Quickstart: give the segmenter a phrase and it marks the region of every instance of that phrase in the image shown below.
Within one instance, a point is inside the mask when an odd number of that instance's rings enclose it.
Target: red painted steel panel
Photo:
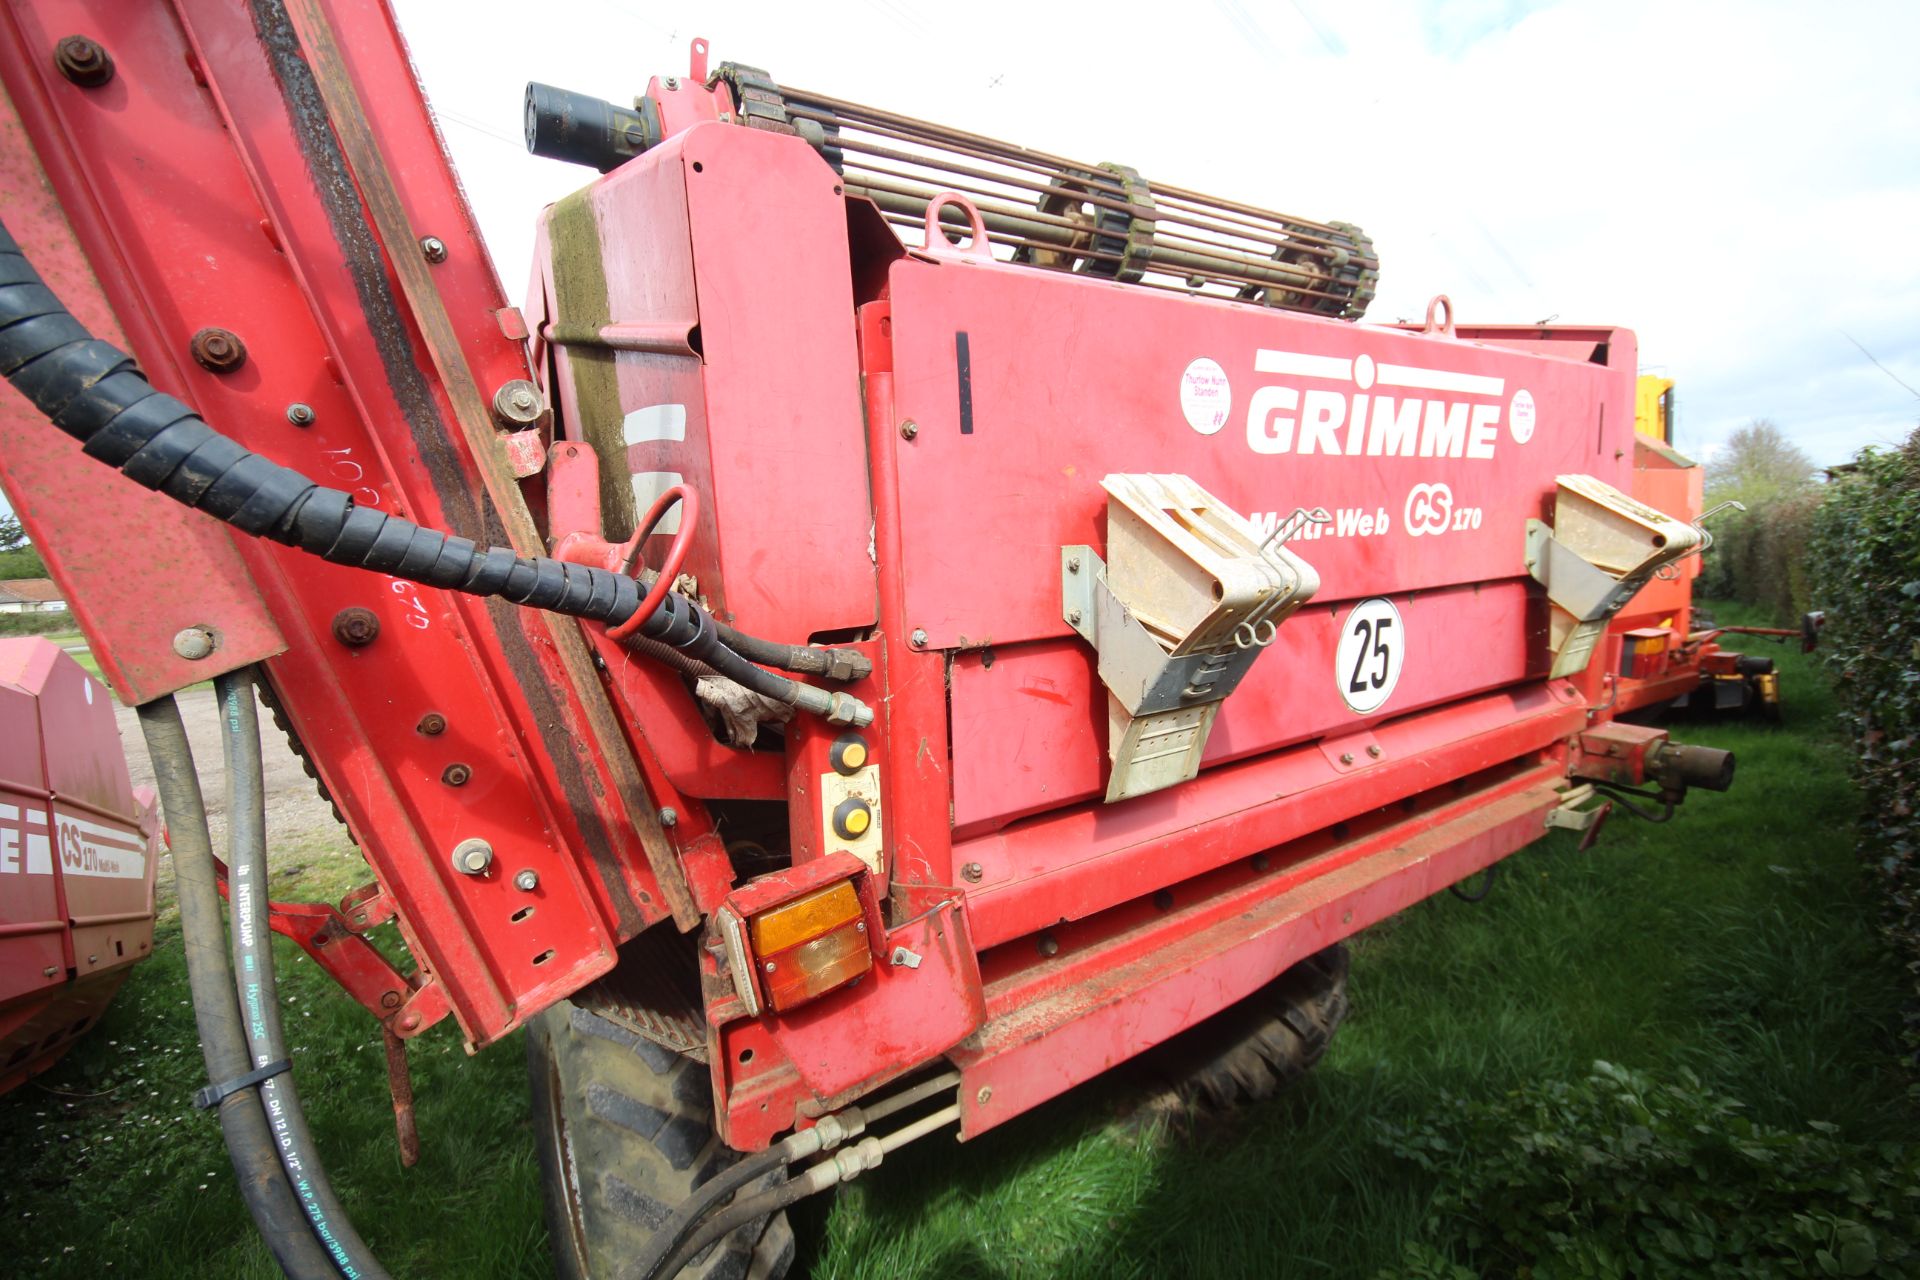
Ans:
[[[48,429],[38,411],[9,385],[0,387],[0,483],[90,641],[103,676],[125,703],[137,704],[279,652],[286,646],[225,530],[160,495],[140,490],[81,455],[71,439]],[[49,141],[61,135],[47,96],[53,93],[65,109],[93,111],[116,124],[140,107],[139,90],[111,83],[92,95],[56,78],[42,79],[30,65],[32,15],[0,14],[0,72],[7,84],[0,96],[0,183],[7,222],[51,287],[94,333],[122,345],[151,331],[132,309],[117,253],[103,251],[98,235],[101,214],[79,164],[57,146],[36,157],[32,134]],[[219,638],[218,658],[191,663],[172,652],[173,635],[196,625],[211,628]],[[177,394],[185,388],[180,368],[158,344],[148,344],[154,356],[142,365],[152,382]],[[62,527],[62,514],[114,511],[119,517],[76,539]],[[102,264],[99,275],[75,232],[85,227]],[[136,582],[142,607],[123,607]],[[57,197],[43,163],[63,180]]]
[[[1205,772],[1191,783],[1114,806],[1085,804],[1023,821],[997,833],[956,843],[953,860],[982,867],[979,887],[968,891],[968,908],[976,943],[986,948],[1062,920],[1079,918],[1455,778],[1545,749],[1586,723],[1586,706],[1564,684],[1487,695],[1380,725],[1371,732],[1383,752],[1378,761],[1360,753],[1350,766],[1308,744]]]
[[[1014,267],[950,261],[898,263],[891,269],[895,413],[920,427],[899,455],[907,623],[926,630],[934,647],[965,647],[1066,635],[1059,599],[1057,547],[1078,542],[1104,546],[1102,476],[1115,471],[1184,473],[1249,518],[1318,504],[1337,521],[1292,545],[1322,576],[1321,602],[1516,577],[1526,518],[1542,516],[1557,473],[1586,472],[1626,490],[1632,463],[1620,446],[1632,424],[1632,373],[1448,339],[1160,293]],[[1308,429],[1315,407],[1354,416],[1357,395],[1367,395],[1369,433],[1384,396],[1438,406],[1436,441],[1460,429],[1459,457],[1382,456],[1352,455],[1348,426]],[[1201,359],[1216,362],[1231,392],[1220,426],[1192,427],[1182,409],[1183,379]],[[1416,485],[1447,485],[1448,528],[1410,527],[1408,515],[1420,516]],[[961,420],[955,340],[964,331],[970,352],[971,422]],[[1511,406],[1524,395],[1533,403],[1531,433],[1510,427]]]
[[[1341,699],[1335,654],[1350,605],[1310,605],[1290,619],[1219,713],[1203,761],[1210,767],[1323,734],[1351,732],[1389,718],[1545,674],[1548,664],[1546,613],[1524,582],[1510,581],[1391,596],[1404,622],[1405,663],[1391,697],[1373,716],[1358,715]],[[1074,639],[994,649],[991,667],[982,652],[957,656],[951,680],[955,828],[964,837],[1024,814],[1081,801],[1104,791],[1106,775],[1105,688],[1098,682],[1092,648]]]
[[[1546,812],[1559,802],[1557,770],[1543,769],[1524,776],[1525,789],[1497,788],[1498,798],[1477,795],[1439,826],[1425,817],[1408,823],[1402,839],[1364,859],[1276,894],[1271,883],[1248,886],[1234,895],[1233,911],[1194,909],[1195,913],[1225,917],[1191,933],[1180,929],[1178,919],[1166,931],[1165,943],[1046,998],[1000,1011],[952,1057],[961,1064],[962,1136],[976,1136],[1176,1034],[1249,994],[1299,960],[1473,873],[1539,837]]]
[[[747,630],[795,641],[816,633],[873,625],[876,613],[871,527],[845,210],[837,175],[799,138],[711,123],[686,134],[687,192],[710,418],[717,428],[712,460],[715,501],[726,508],[720,532],[720,556],[729,569],[728,618]]]
[[[630,428],[629,464],[637,476],[652,471],[680,473],[703,492],[701,534],[689,564],[721,618],[757,634],[799,642],[811,634],[872,625],[875,615],[871,531],[844,205],[833,171],[800,139],[711,123],[696,125],[596,183],[589,194],[605,274],[609,323],[601,331],[613,346],[652,345],[656,350],[616,350],[621,412]],[[637,417],[666,407],[675,410],[670,430]],[[561,313],[555,323],[565,333],[578,325]]]

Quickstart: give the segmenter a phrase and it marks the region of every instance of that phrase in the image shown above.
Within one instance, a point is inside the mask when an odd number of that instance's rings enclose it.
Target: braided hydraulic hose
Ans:
[[[167,696],[137,708],[155,773],[157,788],[169,832],[190,991],[208,1077],[214,1084],[233,1080],[249,1070],[250,1060],[242,1033],[232,971],[224,943],[222,916],[205,807],[187,736],[175,701]],[[335,1280],[339,1273],[313,1233],[283,1169],[260,1098],[251,1087],[227,1092],[217,1103],[218,1120],[242,1196],[273,1257],[285,1274],[298,1280]]]
[[[215,676],[214,687],[220,711],[228,788],[229,875],[233,961],[243,1032],[252,1068],[261,1069],[289,1057],[281,1021],[267,902],[266,806],[260,733],[251,676],[244,670]],[[348,1218],[323,1167],[290,1071],[263,1079],[257,1086],[286,1175],[317,1239],[345,1280],[388,1280],[388,1276]]]
[[[209,427],[188,405],[151,387],[128,354],[88,333],[46,285],[0,222],[0,372],[62,430],[82,443],[83,451],[142,484],[237,527],[328,560],[434,586],[615,625],[630,619],[642,603],[637,582],[624,574],[543,557],[525,558],[505,548],[480,549],[471,542],[353,502],[352,497],[254,453]],[[671,645],[768,697],[839,723],[869,724],[872,710],[844,693],[828,693],[764,670],[727,649],[710,614],[682,596],[670,592],[637,633]]]

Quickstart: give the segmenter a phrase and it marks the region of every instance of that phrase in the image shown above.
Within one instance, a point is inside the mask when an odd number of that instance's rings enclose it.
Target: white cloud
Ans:
[[[1509,0],[1388,0],[1363,4],[1111,4],[1103,8],[978,3],[958,8],[895,0],[831,7],[597,3],[551,10],[530,24],[523,3],[475,0],[451,23],[445,4],[399,0],[401,21],[512,297],[522,291],[538,208],[586,181],[585,170],[524,156],[519,145],[521,85],[533,78],[619,100],[644,90],[648,73],[684,74],[690,37],[709,36],[715,56],[767,67],[774,78],[1088,159],[1125,161],[1150,176],[1306,216],[1356,221],[1377,238],[1384,286],[1372,318],[1421,315],[1431,294],[1448,292],[1465,320],[1609,322],[1636,329],[1643,361],[1679,380],[1681,446],[1702,455],[1744,421],[1769,416],[1823,465],[1843,460],[1863,444],[1900,438],[1920,420],[1920,402],[1848,342],[1849,333],[1903,380],[1920,387],[1920,101],[1910,53],[1920,45],[1920,6],[1904,3],[1827,4],[1578,0],[1542,7]]]

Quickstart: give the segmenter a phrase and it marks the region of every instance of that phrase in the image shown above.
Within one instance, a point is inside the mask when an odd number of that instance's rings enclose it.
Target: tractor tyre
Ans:
[[[706,1066],[642,1038],[587,1009],[562,1001],[529,1023],[526,1030],[534,1122],[554,1270],[560,1280],[614,1280],[693,1190],[739,1158],[714,1133],[710,1079]],[[680,1273],[689,1280],[779,1280],[792,1264],[795,1243],[784,1212],[744,1225],[706,1250]],[[745,1196],[779,1183],[779,1170],[736,1193]]]
[[[1348,1010],[1347,981],[1350,959],[1344,945],[1336,944],[1296,964],[1261,989],[1171,1040],[1158,1067],[1184,1105],[1203,1110],[1227,1109],[1241,1102],[1263,1100],[1298,1080],[1321,1059]]]

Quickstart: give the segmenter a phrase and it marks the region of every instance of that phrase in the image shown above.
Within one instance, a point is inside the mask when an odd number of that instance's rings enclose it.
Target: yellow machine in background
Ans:
[[[1637,378],[1636,401],[1636,430],[1641,434],[1671,446],[1672,440],[1675,380],[1649,375],[1642,375]]]
[[[1744,626],[1718,627],[1694,610],[1691,582],[1700,572],[1700,559],[1682,564],[1673,579],[1658,579],[1636,596],[1631,610],[1614,619],[1611,629],[1621,644],[1615,699],[1616,710],[1664,706],[1710,712],[1754,712],[1771,719],[1779,716],[1779,677],[1772,658],[1724,650],[1717,641],[1725,635],[1749,635],[1781,640],[1799,637],[1804,651],[1815,647],[1824,614],[1806,614],[1799,629]],[[1698,464],[1674,450],[1675,380],[1642,374],[1636,382],[1636,478],[1634,496],[1662,510],[1674,512],[1691,521],[1699,520],[1704,506],[1704,477]]]

